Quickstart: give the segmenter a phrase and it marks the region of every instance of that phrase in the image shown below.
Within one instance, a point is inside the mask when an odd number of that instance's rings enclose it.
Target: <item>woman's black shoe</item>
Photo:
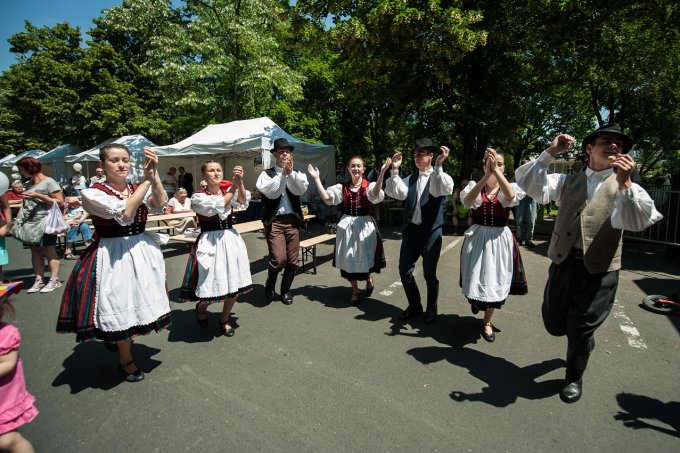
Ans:
[[[492,324],[488,323],[483,325],[482,332],[482,337],[488,342],[493,342],[495,341],[495,337],[494,328]],[[487,326],[491,327],[491,332],[490,334],[486,332],[485,327]]]
[[[132,360],[125,365],[119,364],[119,371],[121,375],[126,382],[139,382],[143,380],[145,376],[143,372],[137,367],[136,372],[129,373],[124,369],[135,363]]]
[[[233,337],[235,334],[235,329],[230,325],[228,321],[226,322],[220,322],[219,327],[219,333],[227,337]]]
[[[207,307],[206,305],[206,310],[202,312],[200,310],[199,312],[199,307],[202,303],[198,302],[195,309],[196,315],[196,320],[198,325],[203,328],[207,328],[209,324],[208,322],[207,315]],[[204,318],[200,318],[201,315],[206,317]]]

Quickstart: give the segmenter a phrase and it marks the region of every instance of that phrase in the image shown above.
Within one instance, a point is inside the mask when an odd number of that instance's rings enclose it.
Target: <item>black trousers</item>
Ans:
[[[618,285],[619,270],[597,274],[592,274],[585,268],[583,260],[570,255],[566,260],[559,264],[552,263],[549,269],[549,277],[545,288],[542,309],[543,320],[547,331],[554,336],[567,336],[569,348],[578,356],[587,356],[594,348],[594,333],[607,318],[613,306]]]

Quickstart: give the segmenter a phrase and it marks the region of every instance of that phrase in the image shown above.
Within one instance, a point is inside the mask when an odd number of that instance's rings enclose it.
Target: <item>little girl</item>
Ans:
[[[13,315],[14,311],[8,300],[10,295],[19,291],[21,287],[21,282],[15,282],[0,285],[0,451],[18,453],[30,453],[34,452],[32,445],[17,431],[18,428],[30,422],[39,414],[33,404],[35,399],[26,389],[22,364],[18,351],[20,344],[20,335],[18,329],[11,324],[1,322],[5,313]]]

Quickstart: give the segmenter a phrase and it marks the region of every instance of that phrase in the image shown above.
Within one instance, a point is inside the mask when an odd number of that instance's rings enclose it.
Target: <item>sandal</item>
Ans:
[[[207,328],[209,323],[208,322],[207,309],[207,305],[205,311],[199,311],[199,306],[201,305],[201,301],[196,304],[195,310],[196,314],[196,321],[199,326],[203,328]],[[203,318],[200,317],[203,316]]]
[[[131,361],[124,365],[119,363],[119,370],[123,379],[127,382],[139,382],[143,380],[145,375],[134,363],[134,361]],[[136,371],[129,373],[124,369],[131,365],[135,365]]]
[[[63,257],[64,259],[69,260],[76,260],[77,258],[74,254],[70,253],[65,253]]]

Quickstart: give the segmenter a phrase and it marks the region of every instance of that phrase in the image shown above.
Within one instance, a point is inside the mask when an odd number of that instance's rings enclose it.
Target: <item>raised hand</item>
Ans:
[[[381,174],[384,174],[387,169],[389,169],[392,163],[392,160],[389,156],[384,163],[381,168]]]
[[[318,179],[320,174],[319,170],[310,164],[308,166],[308,172],[313,179]]]
[[[156,170],[158,159],[155,152],[152,148],[148,147],[144,147],[145,161],[143,168],[144,172],[144,179],[153,182],[156,177]]]
[[[635,166],[635,162],[631,156],[627,154],[618,154],[615,156],[609,156],[608,158],[616,172],[616,178],[620,189],[628,189],[632,184],[631,176]]]
[[[548,149],[548,153],[552,155],[553,157],[568,150],[575,142],[575,138],[570,135],[566,134],[561,134],[556,137],[555,138]]]
[[[242,166],[236,166],[233,168],[232,177],[232,181],[235,186],[239,186],[242,183],[244,171]]]
[[[283,175],[286,176],[290,175],[293,171],[294,166],[293,159],[292,155],[291,154],[288,160],[287,160],[283,169]]]
[[[403,160],[401,152],[395,152],[391,159],[392,167],[393,170],[397,170],[399,169],[401,165]]]
[[[440,148],[441,154],[437,157],[435,165],[440,167],[443,163],[448,157],[450,152],[449,148],[445,146],[441,146]]]

